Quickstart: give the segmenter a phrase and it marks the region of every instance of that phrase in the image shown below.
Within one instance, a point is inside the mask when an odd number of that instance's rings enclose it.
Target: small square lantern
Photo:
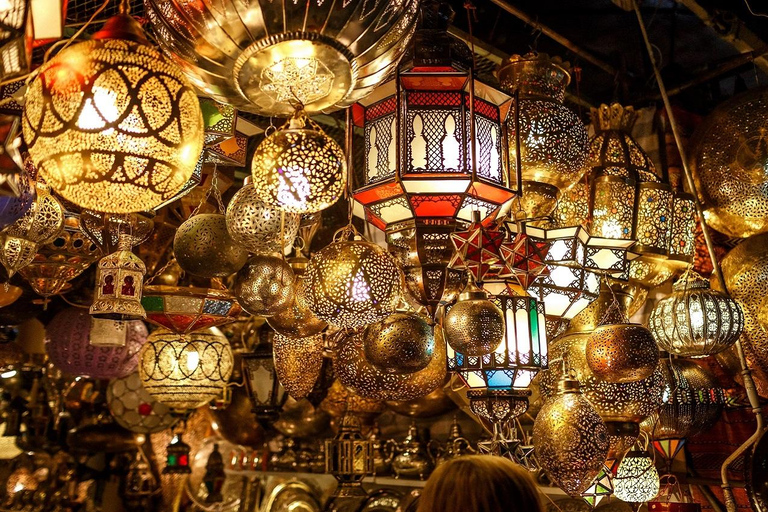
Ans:
[[[187,474],[191,473],[190,462],[190,446],[182,441],[182,434],[176,434],[166,449],[166,466],[163,470],[163,474]]]
[[[244,378],[247,390],[253,404],[252,410],[260,422],[270,423],[276,420],[288,397],[287,393],[278,378],[274,363],[272,346],[271,342],[262,341],[249,353],[242,354],[241,358]]]
[[[96,275],[97,286],[94,301],[90,308],[90,314],[96,318],[116,320],[133,320],[146,318],[146,313],[142,305],[142,292],[143,282],[146,272],[146,267],[142,260],[131,252],[130,240],[127,235],[122,235],[119,242],[118,251],[106,256],[99,261]]]

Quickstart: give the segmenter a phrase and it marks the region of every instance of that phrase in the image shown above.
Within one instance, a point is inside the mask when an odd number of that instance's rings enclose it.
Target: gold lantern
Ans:
[[[310,309],[305,290],[305,282],[302,275],[296,275],[299,271],[292,261],[291,265],[294,270],[295,280],[293,299],[290,307],[284,307],[275,314],[267,318],[268,324],[277,332],[285,336],[300,338],[317,335],[323,331],[328,325],[328,324],[314,315]]]
[[[49,184],[66,199],[85,208],[108,213],[128,213],[149,210],[175,195],[192,175],[203,147],[203,122],[198,100],[194,91],[177,67],[149,44],[137,22],[123,13],[110,19],[91,40],[72,45],[42,66],[38,75],[30,85],[23,113],[23,134],[33,161]]]
[[[177,334],[159,327],[148,337],[139,354],[139,373],[145,390],[157,400],[175,409],[182,410],[197,408],[221,396],[232,373],[233,365],[233,354],[227,339],[216,327],[188,334]]]
[[[323,343],[324,339],[322,335],[318,335],[301,338],[290,338],[276,333],[273,340],[274,367],[279,382],[290,396],[297,400],[304,398],[311,392],[320,374],[323,361]]]
[[[586,357],[587,363],[594,374],[608,382],[619,383],[632,382],[647,378],[657,369],[659,358],[659,350],[650,331],[639,324],[621,323],[616,324],[608,323],[598,327],[589,336],[586,346]]]
[[[120,237],[118,251],[106,256],[99,261],[96,277],[96,291],[94,301],[90,308],[90,314],[95,318],[125,321],[146,318],[146,313],[141,303],[143,282],[146,272],[146,267],[143,261],[131,252],[130,238],[127,234]]]
[[[425,318],[417,314],[397,312],[378,323],[370,324],[366,329],[364,335],[364,351],[366,359],[375,366],[385,371],[395,373],[412,373],[427,367],[433,356],[435,346],[434,327],[429,325]]]
[[[360,422],[354,414],[346,414],[342,420],[339,432],[334,438],[325,441],[325,473],[333,475],[339,481],[339,485],[331,499],[327,510],[350,510],[338,506],[343,501],[362,501],[367,494],[361,484],[364,477],[374,475],[373,442],[362,437]]]
[[[267,204],[260,199],[252,183],[252,178],[247,175],[243,186],[232,198],[226,210],[226,224],[228,232],[235,242],[252,252],[271,252],[276,251],[282,253],[285,248],[292,246],[298,232],[301,216],[296,213],[288,213]]]
[[[247,263],[235,276],[233,292],[242,308],[252,315],[269,317],[289,307],[295,298],[295,277],[292,269],[280,253],[271,254],[257,254],[250,258]]]
[[[312,256],[305,274],[305,291],[310,308],[317,317],[338,328],[356,328],[382,320],[394,312],[399,303],[401,295],[403,276],[391,255],[382,248],[359,237],[349,225],[334,242]]]
[[[522,207],[529,217],[548,215],[555,207],[558,195],[578,181],[585,171],[583,165],[587,156],[588,138],[586,129],[577,115],[563,104],[566,88],[570,81],[569,65],[556,58],[551,58],[545,54],[530,53],[524,56],[514,55],[501,64],[498,74],[502,89],[517,96],[519,114],[518,119],[507,119],[507,133],[510,162],[515,162],[519,144],[522,176]]]
[[[443,322],[444,333],[446,340],[455,351],[468,356],[482,356],[494,352],[504,340],[505,326],[503,314],[499,307],[489,300],[489,295],[471,282],[460,295],[458,301],[448,309]]]
[[[660,348],[666,352],[685,357],[703,357],[716,354],[725,350],[736,342],[744,329],[744,314],[738,303],[724,293],[710,289],[709,282],[694,273],[683,276],[675,285],[673,294],[659,301],[652,311],[649,320],[649,325]]]
[[[344,192],[347,180],[347,167],[344,152],[336,142],[323,132],[321,128],[302,113],[299,112],[285,125],[266,137],[256,149],[251,162],[254,190],[259,198],[268,205],[292,213],[311,213],[320,211],[334,204]]]
[[[613,481],[614,485],[614,495],[626,503],[644,503],[656,497],[660,489],[660,481],[658,472],[651,457],[645,451],[635,450],[629,452],[624,458],[619,466]]]
[[[602,468],[608,454],[609,445],[608,432],[604,423],[597,412],[581,393],[578,381],[566,378],[559,381],[557,395],[546,402],[536,417],[533,430],[533,436],[537,460],[555,483],[571,496],[577,497],[589,487]]]
[[[179,265],[186,271],[197,276],[209,278],[220,277],[226,277],[240,270],[246,263],[248,256],[247,250],[239,245],[232,239],[227,230],[225,216],[219,213],[194,214],[179,227],[174,238],[173,249],[175,257]]]

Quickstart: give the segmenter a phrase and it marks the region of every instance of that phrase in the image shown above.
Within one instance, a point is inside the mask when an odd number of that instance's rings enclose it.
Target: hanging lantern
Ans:
[[[146,320],[153,324],[170,330],[177,333],[182,334],[222,325],[231,322],[241,314],[242,309],[235,298],[228,290],[178,286],[174,285],[148,285],[143,288],[142,305],[146,312]]]
[[[443,322],[444,333],[446,340],[453,350],[467,356],[482,356],[493,353],[503,342],[505,331],[504,317],[502,311],[489,298],[488,294],[471,282],[460,295],[458,301],[450,307]]]
[[[656,370],[659,360],[659,350],[649,330],[639,324],[621,323],[608,323],[601,325],[590,334],[586,347],[586,357],[587,363],[594,374],[604,380],[615,383],[632,382],[647,378]]]
[[[293,299],[291,306],[283,308],[275,314],[267,318],[268,324],[278,333],[288,337],[299,338],[314,336],[319,334],[329,325],[314,315],[310,309],[305,288],[305,282],[302,275],[297,272],[303,273],[304,269],[298,270],[295,262],[291,261],[291,266],[294,270],[295,280]]]
[[[251,350],[253,351],[241,355],[242,369],[247,389],[253,405],[253,410],[260,424],[271,424],[276,420],[288,396],[278,377],[275,361],[273,355],[273,344],[271,340],[273,334],[269,331],[264,331],[267,337]]]
[[[146,268],[142,260],[131,252],[130,245],[130,239],[125,235],[121,239],[118,251],[102,258],[99,262],[96,277],[96,291],[94,301],[89,310],[90,314],[95,318],[125,321],[147,318],[142,303],[142,289]]]
[[[167,405],[158,401],[144,389],[138,372],[134,371],[127,376],[111,380],[106,390],[106,401],[112,415],[120,426],[135,433],[146,434],[158,432],[170,428],[176,423],[178,418],[172,414],[171,408]]]
[[[558,391],[555,397],[544,404],[537,416],[534,425],[533,433],[537,459],[554,483],[570,495],[576,497],[589,488],[593,480],[599,473],[608,454],[609,443],[607,430],[603,421],[587,400],[582,396],[578,381],[571,379],[562,379],[558,385]]]
[[[573,186],[566,190],[562,191],[552,215],[553,224],[557,227],[563,227],[583,225],[588,224],[589,210],[589,182],[585,179],[579,179]],[[588,169],[584,169],[581,173],[586,173]]]
[[[262,201],[253,185],[251,176],[247,176],[242,188],[236,192],[230,201],[226,211],[226,224],[228,232],[234,241],[252,253],[265,252],[270,253],[275,251],[281,253],[287,247],[291,247],[298,232],[301,216],[296,213],[288,213],[273,207]]]
[[[278,4],[262,1],[251,4],[248,16],[239,17],[237,23],[225,22],[219,16],[219,8],[200,5],[187,10],[166,0],[153,0],[147,3],[147,11],[160,44],[176,61],[195,85],[218,101],[265,116],[289,116],[298,102],[311,114],[344,108],[372,91],[391,73],[406,50],[416,22],[418,1],[410,1],[394,4],[360,4],[353,2],[333,7],[323,3],[316,5]],[[226,11],[236,9],[232,3],[220,7]],[[312,23],[299,22],[311,18]]]
[[[602,502],[604,498],[609,497],[613,494],[613,473],[607,465],[603,464],[603,466],[599,473],[589,488],[581,494],[582,497],[587,504],[593,509],[599,505]]]
[[[391,255],[377,245],[358,238],[351,240],[345,238],[354,235],[350,232],[342,234],[340,238],[313,255],[308,265],[305,275],[305,292],[312,311],[317,317],[338,328],[356,328],[382,320],[394,312],[400,300],[403,276]]]
[[[36,254],[38,244],[50,243],[61,231],[64,221],[64,210],[60,202],[52,195],[48,186],[37,182],[36,187],[36,198],[25,214],[11,225],[4,229],[0,235],[2,239],[2,249],[0,253],[0,261],[6,269],[10,278],[16,272],[31,262]]]
[[[614,479],[614,495],[623,501],[631,503],[645,503],[656,497],[660,489],[659,475],[652,459],[646,451],[631,451],[624,458],[619,466],[617,473]]]
[[[148,240],[154,228],[153,213],[112,214],[85,210],[80,215],[80,228],[87,237],[100,248],[103,254],[110,254],[118,250],[118,246],[122,238],[127,238],[129,248],[136,246]]]
[[[364,477],[374,475],[373,443],[362,435],[359,419],[354,414],[344,414],[338,434],[332,439],[325,440],[325,473],[333,475],[338,481],[339,485],[330,499],[329,510],[347,510],[339,505],[341,501],[363,501],[367,495],[366,491],[362,488],[362,481]]]
[[[708,282],[696,274],[683,276],[675,285],[673,294],[659,301],[652,311],[649,320],[649,325],[660,348],[675,355],[690,357],[702,357],[719,353],[728,348],[738,339],[744,328],[744,314],[738,304],[724,293],[711,290]]]
[[[269,317],[289,307],[295,299],[295,278],[292,268],[281,254],[277,253],[266,254],[262,253],[251,257],[246,264],[235,276],[233,291],[243,309],[251,315]]]
[[[163,470],[163,474],[187,474],[191,473],[190,462],[190,453],[191,449],[189,445],[183,442],[181,433],[174,435],[171,442],[166,449],[166,465]]]
[[[53,240],[48,243],[39,245],[37,253],[31,262],[18,271],[28,281],[35,292],[46,298],[58,294],[75,278],[83,273],[99,256],[98,247],[87,238],[80,230],[81,219],[79,213],[65,212],[63,228]]]
[[[280,383],[289,395],[298,401],[309,395],[320,375],[324,357],[323,353],[324,337],[320,335],[310,336],[302,338],[290,338],[276,333],[273,342],[274,365],[277,377]]]
[[[49,184],[66,199],[84,208],[111,213],[128,213],[149,210],[175,195],[190,180],[203,146],[203,126],[199,103],[194,91],[178,69],[148,43],[138,23],[125,13],[110,19],[91,40],[71,45],[45,64],[29,87],[23,115],[23,134],[33,161]]]
[[[68,308],[58,313],[46,326],[46,351],[54,365],[66,373],[72,375],[83,375],[99,379],[108,379],[126,376],[136,369],[139,350],[147,339],[148,332],[145,325],[140,321],[128,322],[125,344],[121,346],[96,346],[91,343],[92,319],[88,312],[79,308]]]
[[[154,498],[158,495],[161,490],[158,480],[155,476],[142,450],[138,449],[135,458],[128,468],[125,478],[125,483],[120,492],[120,497],[123,501],[124,506],[133,510],[150,509],[154,504]]]
[[[494,425],[495,435],[501,427],[509,424],[509,422],[522,415],[528,410],[529,404],[528,398],[531,394],[530,390],[495,388],[486,388],[482,389],[473,389],[466,392],[471,412],[476,416]],[[495,450],[491,450],[492,454],[499,455]]]
[[[584,170],[583,164],[587,156],[588,140],[586,128],[575,113],[563,105],[566,88],[570,81],[569,64],[545,54],[530,53],[524,56],[514,55],[500,65],[498,75],[502,90],[512,94],[517,94],[519,99],[519,119],[507,119],[507,141],[510,162],[515,161],[517,148],[519,140],[522,169],[522,207],[529,217],[547,215],[554,209],[559,193],[580,180]],[[515,132],[518,123],[520,134]]]
[[[393,373],[382,370],[368,361],[365,356],[363,333],[348,333],[337,342],[333,365],[334,371],[340,382],[363,397],[378,400],[412,400],[425,396],[444,384],[447,372],[446,349],[442,329],[434,327],[435,347],[431,361],[424,369],[411,373]]]
[[[266,205],[290,213],[300,214],[318,212],[331,206],[340,198],[346,188],[347,174],[346,158],[343,151],[336,142],[323,132],[321,128],[302,113],[298,112],[287,124],[266,137],[256,149],[251,162],[254,192]]]
[[[502,389],[527,389],[541,368],[547,368],[547,339],[544,324],[544,306],[533,298],[506,294],[494,296],[491,300],[501,310],[505,323],[505,334],[502,342],[493,352],[480,356],[470,356],[456,351],[449,345],[448,350],[448,370],[457,373],[470,389],[487,388],[495,390]]]
[[[205,142],[206,147],[221,143],[231,138],[235,137],[238,117],[236,108],[231,105],[223,103],[204,97],[199,97],[200,106],[204,122]]]
[[[386,372],[407,374],[422,370],[428,366],[433,356],[435,345],[434,328],[421,316],[411,313],[394,313],[382,321],[368,325],[364,333],[364,351],[366,359],[373,365]]]
[[[26,170],[22,169],[17,178],[18,184],[18,195],[0,195],[0,229],[3,229],[17,221],[23,215],[28,211],[36,197],[36,192],[34,184],[30,179]]]
[[[173,251],[178,264],[186,271],[197,276],[208,278],[221,277],[226,277],[240,270],[246,263],[248,256],[247,250],[235,243],[227,231],[225,218],[224,214],[196,214],[185,221],[176,232],[173,245]]]
[[[177,334],[165,329],[157,329],[148,337],[139,354],[139,373],[145,390],[157,400],[176,410],[195,409],[220,396],[227,384],[231,375],[233,366],[233,355],[228,340],[218,329],[211,328],[189,334]]]

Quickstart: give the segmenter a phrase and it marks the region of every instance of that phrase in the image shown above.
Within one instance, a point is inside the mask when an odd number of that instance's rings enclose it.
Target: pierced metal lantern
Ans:
[[[179,265],[186,271],[197,276],[209,278],[220,277],[226,277],[240,270],[246,263],[248,256],[248,251],[239,245],[232,239],[227,230],[225,216],[218,213],[196,214],[186,220],[178,229],[174,238],[173,249],[175,257]]]
[[[288,394],[296,400],[300,400],[308,396],[320,375],[324,358],[323,353],[324,339],[323,335],[317,335],[300,338],[292,338],[276,333],[273,339],[274,366],[278,380]]]
[[[614,478],[614,495],[626,503],[644,503],[656,497],[660,489],[659,475],[652,458],[644,451],[629,451],[622,461]]]
[[[251,162],[254,190],[258,197],[269,206],[291,213],[301,214],[318,212],[334,204],[342,195],[345,189],[347,180],[347,169],[346,158],[340,146],[302,112],[298,113],[285,125],[266,137],[256,149]]]
[[[320,334],[329,325],[314,315],[310,309],[305,290],[305,282],[302,275],[296,275],[295,290],[291,306],[282,309],[275,314],[267,318],[267,323],[278,333],[291,338],[301,338]],[[297,266],[293,262],[292,265],[295,274],[299,271]]]
[[[253,405],[252,409],[261,424],[275,422],[287,399],[288,394],[278,378],[273,352],[273,343],[270,339],[273,335],[270,331],[265,331],[266,337],[249,352],[241,355],[242,367],[245,383]]]
[[[311,113],[325,112],[346,107],[369,93],[392,73],[406,50],[416,22],[418,2],[414,0],[394,3],[349,2],[337,5],[319,1],[299,4],[288,1],[270,2],[262,0],[252,3],[244,10],[238,4],[228,1],[220,5],[182,6],[168,0],[148,0],[145,7],[161,46],[180,66],[194,84],[216,100],[265,116],[290,116],[298,103]],[[240,12],[235,20],[220,17],[224,12]]]
[[[181,433],[175,435],[166,449],[166,465],[163,470],[163,474],[190,474],[192,471],[190,467],[190,453],[191,449],[189,445],[183,442]]]
[[[143,290],[142,305],[147,315],[146,320],[153,324],[181,334],[218,326],[231,322],[242,313],[242,309],[235,298],[228,290],[166,285],[146,285]]]
[[[165,430],[173,426],[178,419],[167,405],[158,401],[144,389],[140,376],[137,371],[124,377],[111,380],[106,390],[106,401],[112,415],[120,426],[136,433],[147,434]]]
[[[367,476],[375,475],[373,445],[373,441],[363,438],[359,419],[353,414],[345,414],[341,422],[341,426],[337,435],[333,438],[325,440],[325,473],[333,475],[338,481],[339,485],[331,499],[333,501],[337,498],[351,498],[359,496],[365,497],[366,493],[362,488],[362,480]]]
[[[479,356],[470,356],[454,350],[450,345],[447,349],[448,370],[457,373],[470,389],[487,388],[494,390],[513,389],[527,389],[540,369],[548,367],[548,351],[543,304],[530,297],[509,295],[496,295],[490,299],[501,310],[505,325],[505,333],[502,343],[491,353]]]
[[[558,392],[551,400],[547,401],[539,412],[534,423],[533,436],[537,460],[555,484],[562,488],[567,494],[577,497],[589,487],[602,468],[608,454],[609,443],[607,430],[605,424],[593,407],[581,393],[578,381],[571,379],[563,379],[558,384]]]
[[[96,277],[96,291],[94,301],[90,308],[90,314],[96,318],[116,320],[125,320],[146,319],[146,313],[142,305],[142,290],[146,267],[142,260],[130,251],[130,239],[125,235],[120,241],[119,250],[103,258],[99,262]]]
[[[156,399],[174,409],[184,410],[197,408],[221,396],[231,376],[233,367],[233,355],[228,339],[217,329],[212,328],[188,334],[178,334],[165,329],[157,329],[148,337],[139,354],[139,373],[145,390]]]
[[[435,347],[434,327],[430,325],[424,317],[413,313],[402,313],[398,312],[391,315],[382,321],[368,325],[364,334],[364,350],[366,359],[372,364],[385,371],[395,373],[412,373],[427,367],[433,356]]]
[[[336,241],[314,254],[310,260],[305,275],[305,291],[310,308],[317,317],[339,328],[356,328],[382,320],[394,312],[399,303],[401,295],[403,276],[391,255],[377,245],[361,239]]]
[[[471,281],[460,295],[456,303],[451,306],[448,310],[443,321],[443,327],[445,338],[451,348],[464,355],[477,357],[492,353],[503,343],[505,331],[505,320],[502,312],[497,305],[490,301],[488,293],[478,287]]]
[[[22,118],[24,138],[33,161],[46,181],[64,198],[84,208],[111,213],[129,213],[149,210],[177,194],[192,176],[203,146],[203,123],[198,100],[193,89],[176,66],[148,43],[138,23],[125,13],[110,19],[93,39],[70,46],[42,66],[38,75],[30,84]]]
[[[570,81],[569,64],[545,54],[531,53],[523,56],[513,55],[501,65],[498,74],[502,89],[511,94],[519,94],[519,119],[507,119],[507,143],[510,161],[514,162],[516,158],[518,136],[520,143],[520,157],[522,165],[522,207],[529,217],[548,215],[554,208],[558,195],[579,180],[584,171],[583,165],[587,156],[588,138],[586,129],[577,115],[563,104],[566,88]],[[520,133],[516,134],[516,124],[519,124]]]
[[[663,350],[676,355],[688,357],[703,357],[721,352],[737,341],[744,328],[744,315],[738,303],[723,293],[710,289],[709,282],[699,277],[685,276],[676,283],[672,295],[659,301],[652,311],[649,320],[649,325],[659,347]]]
[[[589,336],[586,346],[586,359],[589,367],[595,375],[609,382],[618,383],[632,382],[648,378],[656,369],[659,362],[659,350],[650,331],[641,325],[626,323],[607,323],[597,327]]]
[[[295,277],[291,267],[280,253],[265,254],[261,253],[251,257],[246,264],[236,275],[234,279],[233,293],[244,310],[252,315],[268,317],[288,308],[295,299]]]
[[[245,180],[243,187],[233,196],[226,210],[226,227],[233,240],[253,253],[276,251],[282,253],[285,248],[292,246],[298,232],[301,216],[296,213],[289,213],[269,205],[261,200],[252,183],[252,179],[249,175]]]

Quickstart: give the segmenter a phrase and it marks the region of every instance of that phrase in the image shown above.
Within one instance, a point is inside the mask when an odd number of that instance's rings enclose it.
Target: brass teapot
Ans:
[[[428,448],[435,461],[436,467],[450,460],[461,456],[474,454],[478,452],[471,445],[470,441],[463,436],[463,432],[456,416],[454,416],[450,429],[448,438],[444,445],[434,440],[429,443]]]
[[[427,444],[421,437],[414,421],[410,425],[406,438],[396,446],[396,454],[393,459],[392,466],[396,478],[418,478],[422,480],[426,479],[434,468],[434,459],[428,448]]]
[[[381,431],[377,422],[375,422],[366,439],[371,442],[372,446],[374,465],[374,476],[383,476],[390,475],[392,471],[392,464],[398,444],[392,439],[386,440],[382,439]]]

